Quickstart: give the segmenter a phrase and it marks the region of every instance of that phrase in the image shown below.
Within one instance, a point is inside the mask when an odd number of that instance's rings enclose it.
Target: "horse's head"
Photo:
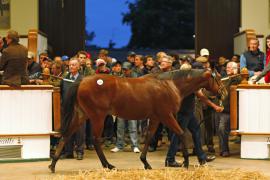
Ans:
[[[221,80],[221,77],[219,73],[214,69],[212,70],[208,70],[204,72],[204,76],[208,78],[209,80],[207,86],[205,88],[209,91],[215,94],[218,94],[218,98],[222,100],[223,100],[227,97],[228,93],[226,88],[223,84]]]
[[[198,69],[191,69],[189,70],[176,70],[168,72],[157,74],[155,78],[162,80],[173,80],[177,88],[180,89],[181,93],[185,96],[186,96],[196,91],[200,88],[204,88],[216,95],[217,93],[219,98],[222,100],[228,95],[227,91],[221,80],[221,76],[214,70],[208,69],[210,70]]]

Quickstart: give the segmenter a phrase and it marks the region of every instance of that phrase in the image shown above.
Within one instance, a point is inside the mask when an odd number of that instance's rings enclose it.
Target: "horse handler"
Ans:
[[[195,148],[195,151],[199,161],[200,165],[204,165],[207,162],[213,161],[216,157],[213,155],[206,155],[202,148],[201,139],[201,135],[199,123],[194,114],[195,110],[195,95],[200,98],[200,100],[206,104],[211,107],[217,112],[222,112],[223,108],[213,103],[205,96],[203,94],[201,91],[197,91],[194,95],[194,93],[190,95],[183,99],[182,105],[178,113],[177,114],[177,120],[180,126],[184,129],[188,128],[192,135],[193,140]],[[170,144],[167,154],[165,162],[165,166],[168,167],[181,167],[181,163],[180,165],[175,159],[175,156],[178,150],[180,142],[180,137],[174,133],[172,133]],[[185,167],[188,167],[188,157],[188,152],[184,148],[184,154],[183,154],[185,159],[184,163],[183,163]],[[186,142],[181,142],[184,143]]]

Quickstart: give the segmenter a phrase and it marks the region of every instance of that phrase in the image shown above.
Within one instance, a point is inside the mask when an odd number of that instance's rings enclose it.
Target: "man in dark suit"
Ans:
[[[6,40],[8,47],[3,50],[2,55],[0,61],[0,71],[4,71],[3,76],[3,80],[2,84],[4,84],[14,86],[18,86],[24,84],[28,84],[27,67],[27,48],[22,45],[19,44],[19,36],[17,32],[13,30],[9,30],[7,33]]]
[[[78,131],[74,133],[70,139],[67,143],[64,150],[64,155],[63,153],[62,158],[74,158],[73,152],[74,146],[75,144],[76,148],[75,150],[77,155],[77,160],[81,160],[83,159],[84,149],[85,129],[85,125],[82,125]],[[69,72],[60,84],[61,92],[62,105],[65,104],[65,99],[69,98],[68,95],[68,90],[71,86],[72,82],[76,82],[81,80],[83,77],[83,76],[79,74],[80,64],[78,59],[74,58],[69,61]],[[63,114],[62,117],[64,117]],[[61,112],[64,113],[66,112]]]

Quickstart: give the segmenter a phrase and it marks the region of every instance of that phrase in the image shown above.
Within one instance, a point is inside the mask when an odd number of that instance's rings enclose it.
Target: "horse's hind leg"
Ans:
[[[143,162],[145,170],[146,169],[152,169],[152,168],[148,162],[147,161],[146,157],[148,150],[148,149],[151,139],[156,131],[158,126],[160,122],[161,121],[159,121],[155,119],[150,118],[149,125],[147,131],[145,142],[145,144],[142,152],[140,158],[141,161]]]
[[[77,131],[80,126],[80,123],[78,118],[78,114],[76,112],[73,117],[72,121],[66,134],[62,136],[58,145],[55,153],[53,157],[52,156],[52,161],[50,165],[49,164],[49,169],[50,169],[52,173],[55,173],[55,168],[56,164],[60,157],[62,151],[66,143],[74,133],[75,132]]]

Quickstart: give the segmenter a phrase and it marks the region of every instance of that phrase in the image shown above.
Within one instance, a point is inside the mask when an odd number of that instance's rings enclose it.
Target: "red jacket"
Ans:
[[[266,55],[266,63],[265,68],[267,65],[270,61],[270,49],[268,49]],[[266,83],[270,83],[270,72],[268,72],[265,76],[265,81]]]

